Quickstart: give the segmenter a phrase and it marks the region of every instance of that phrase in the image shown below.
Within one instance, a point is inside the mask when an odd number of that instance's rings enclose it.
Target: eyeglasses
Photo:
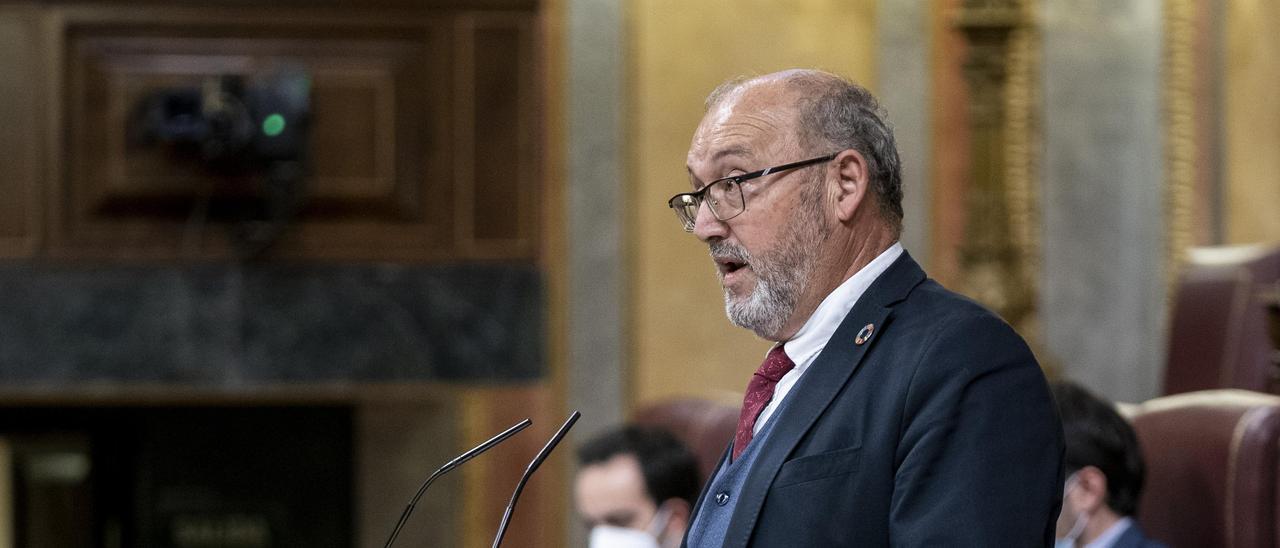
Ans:
[[[685,232],[693,232],[700,205],[705,201],[717,220],[726,221],[739,215],[745,211],[745,199],[741,186],[743,182],[772,174],[808,166],[833,159],[837,153],[827,155],[797,162],[780,165],[740,175],[721,178],[710,182],[697,191],[677,194],[668,200],[668,205],[675,212]]]

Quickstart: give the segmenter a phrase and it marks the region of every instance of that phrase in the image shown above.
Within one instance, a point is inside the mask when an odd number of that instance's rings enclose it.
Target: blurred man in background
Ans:
[[[700,489],[696,460],[687,447],[665,430],[635,426],[626,426],[603,433],[587,442],[578,450],[579,470],[575,479],[574,492],[577,511],[590,530],[589,548],[654,548],[679,546],[689,520],[691,509]]]
[[[1063,382],[1052,384],[1051,389],[1062,420],[1066,444],[1065,468],[1068,475],[1065,483],[1062,510],[1058,520],[1056,546],[1096,548],[1165,548],[1162,544],[1146,537],[1134,519],[1143,484],[1145,469],[1141,449],[1133,429],[1111,404],[1101,400],[1075,384]]]

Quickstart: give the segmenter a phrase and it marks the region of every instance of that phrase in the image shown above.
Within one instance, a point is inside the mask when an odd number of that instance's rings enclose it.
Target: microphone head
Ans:
[[[533,424],[529,418],[525,419],[470,450],[462,454],[445,464],[438,472],[442,474],[451,470],[495,446],[517,433]]]
[[[527,473],[530,474],[548,457],[551,452],[561,441],[581,416],[580,411],[574,410],[568,419],[562,425],[537,455],[531,462]]]
[[[438,469],[424,481],[403,511],[392,532],[383,548],[390,548],[407,522],[417,503],[434,480],[440,476],[451,471],[467,461],[499,444],[532,424],[530,419],[527,418],[475,447],[449,461]]]
[[[504,537],[508,526],[513,515],[515,507],[520,495],[531,476],[563,438],[580,417],[581,413],[575,410],[530,463],[514,489],[509,503],[501,521],[493,543],[492,548],[499,548]]]

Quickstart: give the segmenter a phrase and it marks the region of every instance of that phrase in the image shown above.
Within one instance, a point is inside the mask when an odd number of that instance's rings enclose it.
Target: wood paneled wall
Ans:
[[[160,147],[141,146],[129,138],[130,119],[140,100],[159,89],[196,86],[219,75],[255,76],[285,62],[305,68],[311,76],[312,123],[305,207],[272,253],[289,258],[414,261],[536,258],[540,138],[535,60],[535,3],[515,0],[453,4],[381,0],[376,8],[365,2],[277,3],[272,9],[226,0],[195,5],[110,2],[0,6],[0,73],[7,74],[0,103],[0,256],[111,259],[210,259],[230,256],[226,225],[261,178],[217,175]]]

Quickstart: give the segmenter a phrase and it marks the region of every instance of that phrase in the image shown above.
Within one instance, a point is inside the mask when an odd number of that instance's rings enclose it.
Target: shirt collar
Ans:
[[[1132,524],[1132,519],[1124,516],[1091,542],[1084,548],[1109,548],[1129,529]]]
[[[784,351],[796,365],[796,370],[803,371],[822,349],[851,309],[870,286],[904,251],[901,243],[897,242],[884,251],[834,290],[823,300],[793,338],[784,343]]]

